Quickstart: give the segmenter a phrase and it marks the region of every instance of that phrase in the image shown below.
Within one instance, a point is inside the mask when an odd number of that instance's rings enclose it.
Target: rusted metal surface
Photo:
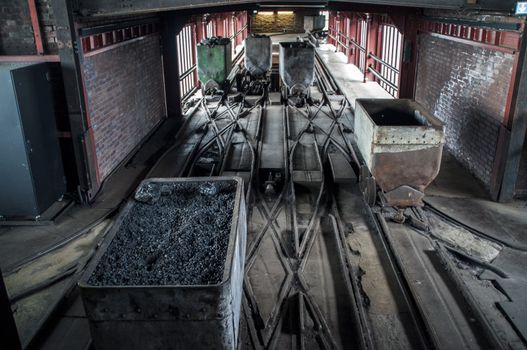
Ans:
[[[385,194],[385,199],[388,205],[399,206],[408,206],[421,204],[422,195],[416,194],[410,188],[423,193],[425,189],[437,175],[439,171],[444,140],[444,132],[442,123],[426,111],[413,100],[383,99],[360,99],[356,101],[355,122],[355,131],[357,139],[357,144],[368,168]]]
[[[38,55],[16,56],[2,56],[4,55],[0,56],[0,62],[60,62],[60,59],[58,55]]]
[[[236,349],[238,336],[244,269],[246,238],[246,211],[243,193],[243,181],[237,177],[215,177],[213,181],[235,180],[237,184],[229,241],[222,280],[219,284],[203,285],[102,286],[96,286],[88,284],[90,277],[135,203],[131,200],[119,215],[94,259],[79,282],[81,293],[87,316],[90,322],[90,328],[94,349]],[[179,178],[177,179],[149,179],[142,182],[208,182],[211,178]]]
[[[420,203],[423,196],[418,195],[409,190],[401,192],[397,190],[403,186],[408,186],[423,193],[426,188],[437,175],[439,171],[442,152],[442,144],[428,148],[414,151],[390,153],[386,152],[374,154],[373,165],[371,171],[381,189],[386,192],[385,196],[388,204],[399,206],[411,206]]]
[[[31,21],[36,49],[38,55],[43,55],[44,53],[43,41],[41,33],[37,10],[35,0],[28,0],[28,5]]]

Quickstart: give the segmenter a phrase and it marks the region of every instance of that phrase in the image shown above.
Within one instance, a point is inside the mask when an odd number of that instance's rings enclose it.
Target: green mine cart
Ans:
[[[227,79],[232,67],[232,52],[230,38],[213,37],[205,39],[197,45],[197,64],[199,80],[201,81],[202,87],[205,91],[212,88],[221,89]]]

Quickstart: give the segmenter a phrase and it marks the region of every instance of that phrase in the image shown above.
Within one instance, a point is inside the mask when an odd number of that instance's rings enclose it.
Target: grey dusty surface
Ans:
[[[324,62],[331,67],[331,72],[340,88],[350,102],[353,109],[355,106],[355,100],[359,98],[391,98],[393,97],[376,82],[372,81],[363,82],[363,76],[359,68],[351,64],[348,64],[345,55],[341,52],[335,52],[335,47],[330,44],[322,44],[316,50]]]
[[[116,235],[89,280],[89,284],[98,285],[190,285],[216,284],[221,282],[230,233],[236,187],[235,183],[230,181],[200,183],[172,183],[168,184],[146,183],[147,188],[139,189],[136,195],[136,202],[123,221]]]

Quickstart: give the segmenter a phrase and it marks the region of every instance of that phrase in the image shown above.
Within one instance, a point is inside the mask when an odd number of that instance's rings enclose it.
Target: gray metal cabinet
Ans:
[[[51,84],[49,80],[49,67],[47,63],[0,63],[0,215],[4,217],[36,217],[40,215],[64,194],[66,188],[62,160],[57,136]]]

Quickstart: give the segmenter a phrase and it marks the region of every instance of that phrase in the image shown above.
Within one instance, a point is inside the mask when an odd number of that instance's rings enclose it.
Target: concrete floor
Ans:
[[[183,133],[177,141],[174,137],[177,126],[175,121],[167,121],[127,164],[121,166],[108,180],[93,206],[89,208],[76,208],[56,225],[45,227],[6,227],[0,229],[0,267],[9,267],[29,256],[58,242],[101,215],[107,213],[124,201],[140,179],[156,164],[150,175],[155,176],[175,176],[179,174],[167,170],[176,168],[183,160],[183,154],[192,150],[193,132]],[[446,151],[443,157],[440,173],[427,190],[426,204],[487,235],[519,247],[527,246],[527,202],[520,201],[504,204],[492,202],[483,187]],[[65,294],[66,297],[56,311],[55,316],[36,341],[36,347],[46,349],[85,349],[89,344],[89,329],[81,301],[71,283],[78,274],[74,274],[18,304],[16,309],[24,338],[32,337],[36,328]],[[439,305],[455,305],[443,316],[450,317],[463,313],[463,303],[453,300],[446,291],[450,288],[434,271],[438,268],[426,261],[426,252],[435,248],[420,235],[390,223],[393,235],[392,241],[395,252],[402,252],[399,262],[410,278],[412,291],[426,300]],[[102,237],[110,221],[103,221],[85,234],[82,241],[74,241],[5,277],[10,294],[27,288],[29,280],[36,282],[41,277],[66,270],[71,262],[80,262],[91,254],[93,248]],[[363,281],[364,286],[373,301],[378,300],[385,303],[375,303],[375,308],[371,312],[378,325],[395,322],[386,316],[398,310],[397,300],[377,286],[391,284],[381,267],[389,263],[376,255],[376,247],[379,243],[365,235],[350,236],[349,244],[355,247],[359,246],[373,254],[362,254],[356,263],[369,271]],[[393,98],[375,82],[362,83],[362,74],[357,67],[347,64],[340,53],[335,53],[331,45],[323,45],[318,51],[323,60],[332,67],[332,73],[352,106],[357,98]],[[348,200],[355,195],[352,188],[341,186],[336,199],[349,219],[355,223],[365,219],[352,216],[359,210],[358,204]],[[318,255],[313,255],[310,262],[329,259],[325,240],[316,243]],[[388,343],[396,337],[404,344],[403,329],[391,334],[376,334],[379,339],[384,337]],[[460,339],[467,348],[478,348],[477,340],[464,338],[460,335],[452,335],[452,339]],[[273,42],[294,40],[298,34],[273,36]],[[267,273],[272,266],[257,265],[259,260],[255,258],[255,273]],[[476,336],[477,332],[470,330],[470,324],[460,323],[454,326]],[[324,283],[315,296],[324,300],[332,292],[324,290]],[[328,313],[339,309],[332,298],[326,306]],[[261,291],[270,294],[276,286],[262,283]],[[448,328],[433,323],[429,326],[443,332],[450,332]],[[171,146],[171,150],[158,162],[161,151]],[[274,304],[261,306],[268,309],[267,314],[273,313]],[[191,130],[198,125],[197,119],[187,125]],[[495,296],[488,296],[489,300],[500,302],[504,301]],[[309,192],[301,189],[299,193],[309,197]],[[331,271],[321,271],[316,272],[329,275]],[[340,334],[338,339],[346,339],[346,335]],[[473,286],[478,293],[482,293],[478,286]],[[310,280],[313,285],[317,285],[317,280]],[[424,269],[415,268],[423,263]],[[321,265],[313,264],[313,269]],[[437,295],[439,299],[429,299]],[[283,258],[275,257],[276,262]],[[395,326],[389,329],[397,330]]]
[[[331,67],[331,72],[340,88],[344,93],[350,102],[353,109],[354,108],[356,98],[383,98],[389,99],[394,98],[376,82],[372,81],[363,82],[363,74],[356,65],[348,64],[344,53],[340,52],[335,52],[335,47],[330,44],[323,44],[316,50],[325,63]]]

